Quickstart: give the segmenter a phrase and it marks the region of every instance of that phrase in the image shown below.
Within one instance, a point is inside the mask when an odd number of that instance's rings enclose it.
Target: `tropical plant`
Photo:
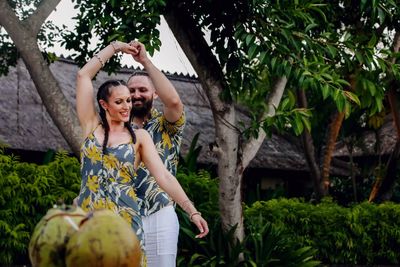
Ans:
[[[338,205],[327,198],[317,205],[311,204],[299,199],[277,199],[264,202],[257,202],[245,210],[245,217],[247,222],[257,221],[261,217],[282,231],[289,239],[300,247],[310,247],[316,250],[316,258],[324,264],[359,264],[376,265],[399,264],[400,260],[400,253],[397,248],[400,244],[400,229],[398,223],[400,216],[400,205],[392,203],[376,204],[365,202],[351,206],[347,208]]]
[[[73,198],[78,194],[80,185],[80,169],[78,160],[72,157],[68,157],[66,153],[60,153],[56,155],[55,160],[46,165],[39,165],[21,162],[14,155],[6,155],[0,149],[0,186],[1,190],[0,199],[0,265],[18,264],[28,264],[29,262],[27,251],[30,237],[36,224],[44,215],[48,209],[61,202],[68,203],[72,203]]]
[[[180,249],[178,257],[178,266],[261,266],[278,266],[282,267],[289,266],[310,267],[317,266],[321,263],[314,259],[317,251],[309,246],[302,247],[302,245],[297,244],[293,239],[282,230],[259,217],[245,226],[248,226],[246,238],[242,241],[237,239],[234,234],[236,226],[234,226],[227,232],[223,231],[220,220],[217,218],[210,223],[210,233],[204,240],[198,240],[194,238],[195,233],[191,231],[190,221],[186,219],[180,219],[181,229],[179,244]]]

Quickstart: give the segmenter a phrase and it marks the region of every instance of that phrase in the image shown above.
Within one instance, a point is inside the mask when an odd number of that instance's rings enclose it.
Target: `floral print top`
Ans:
[[[105,208],[113,211],[125,219],[132,227],[141,243],[142,249],[144,244],[142,222],[139,213],[137,198],[135,191],[135,184],[136,172],[134,167],[135,157],[135,153],[133,143],[131,142],[113,147],[107,147],[105,155],[102,152],[102,146],[92,132],[84,141],[81,150],[81,173],[82,179],[80,192],[78,198],[78,204],[83,210],[88,211]]]
[[[144,129],[147,130],[152,138],[158,152],[162,161],[168,170],[175,176],[179,159],[179,152],[182,139],[182,135],[186,120],[185,114],[183,111],[180,118],[174,123],[168,122],[163,114],[154,108],[151,111],[151,116],[143,126]],[[161,209],[162,208],[173,204],[173,203],[169,196],[158,185],[154,177],[150,175],[150,174],[143,164],[140,164],[137,173],[138,177],[136,186],[139,208],[141,216],[148,216]]]

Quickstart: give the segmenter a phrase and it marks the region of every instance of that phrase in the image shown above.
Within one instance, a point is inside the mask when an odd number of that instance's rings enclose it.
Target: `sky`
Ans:
[[[149,56],[153,62],[159,69],[173,73],[175,72],[184,74],[195,75],[195,72],[179,45],[163,17],[161,23],[158,27],[160,34],[160,39],[162,43],[160,51],[156,51],[152,57]],[[66,25],[69,30],[74,30],[74,23],[72,19],[78,12],[73,8],[73,4],[71,0],[61,0],[55,11],[52,12],[48,19],[52,21],[57,25]],[[58,45],[48,50],[55,52],[57,56],[63,55],[68,57],[71,53]],[[134,61],[130,56],[124,56],[121,63],[130,66],[138,67],[140,65]]]

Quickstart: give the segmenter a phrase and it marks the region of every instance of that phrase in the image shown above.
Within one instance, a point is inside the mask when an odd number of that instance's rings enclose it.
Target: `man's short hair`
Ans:
[[[145,76],[149,78],[149,77],[148,73],[144,70],[135,70],[129,77],[127,80],[127,84],[129,82],[132,77],[139,76]]]

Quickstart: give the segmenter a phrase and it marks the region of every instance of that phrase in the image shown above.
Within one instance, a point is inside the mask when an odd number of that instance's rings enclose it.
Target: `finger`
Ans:
[[[201,226],[197,227],[200,229],[201,228],[200,232],[202,232],[194,237],[198,238],[201,238],[207,235],[209,231],[207,223],[205,220],[203,220],[200,222]]]
[[[208,234],[209,232],[209,230],[207,222],[204,220],[203,221],[203,227],[204,233],[203,231],[204,236]]]
[[[202,225],[201,221],[200,221],[196,223],[198,230],[199,228],[200,233],[203,233],[204,231],[203,225]]]
[[[204,235],[207,235],[209,232],[209,230],[207,222],[205,222],[205,228]]]
[[[133,40],[134,41],[130,41],[129,44],[131,46],[133,46],[139,49],[140,49],[140,48],[142,44],[140,42]]]
[[[133,55],[135,55],[139,54],[139,50],[135,47],[130,46],[132,47],[129,48],[130,52],[132,52]]]

